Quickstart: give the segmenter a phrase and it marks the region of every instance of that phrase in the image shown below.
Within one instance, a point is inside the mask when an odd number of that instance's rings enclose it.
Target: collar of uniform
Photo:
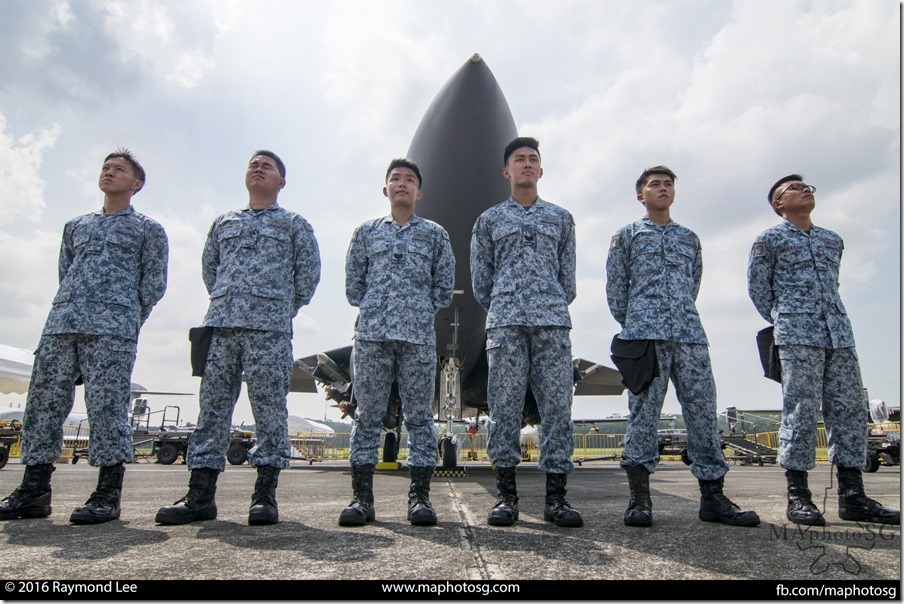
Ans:
[[[125,215],[134,213],[134,208],[130,205],[122,210],[113,214],[105,214],[103,207],[99,210],[94,212],[95,215],[108,216]]]
[[[250,204],[245,207],[242,211],[249,212],[258,212],[279,209],[278,202],[275,201],[274,203],[267,207],[262,209],[254,209],[250,207]]]
[[[421,220],[416,214],[412,214],[412,215],[406,223],[406,225],[415,224],[421,221]],[[381,221],[386,224],[396,224],[393,217],[391,214],[386,216]]]
[[[542,209],[549,202],[545,202],[542,198],[538,196],[535,202],[531,206],[527,207],[521,206],[511,195],[506,202],[508,206],[521,208],[526,211],[530,211],[535,208]]]
[[[641,220],[643,224],[650,227],[663,229],[676,223],[669,217],[669,222],[665,225],[659,225],[648,216],[644,215]]]
[[[805,236],[811,236],[818,232],[819,228],[812,224],[808,232],[801,229],[793,223],[787,220],[783,219],[783,226],[789,230],[793,232],[799,233]]]

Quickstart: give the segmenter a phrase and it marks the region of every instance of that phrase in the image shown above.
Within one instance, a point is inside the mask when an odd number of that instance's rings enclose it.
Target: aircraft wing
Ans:
[[[612,395],[621,395],[626,388],[622,382],[622,375],[616,370],[579,357],[575,362],[576,381],[574,395],[579,396]]]
[[[302,392],[317,393],[316,383],[312,373],[313,369],[316,365],[316,357],[313,356],[314,366],[308,365],[305,361],[310,361],[312,357],[307,357],[309,358],[296,360],[293,365],[293,369],[291,379],[290,392]]]
[[[347,346],[298,359],[294,362],[290,392],[317,392],[317,385],[318,381],[324,389],[328,386],[342,392],[346,392],[351,382],[351,360],[352,346]]]

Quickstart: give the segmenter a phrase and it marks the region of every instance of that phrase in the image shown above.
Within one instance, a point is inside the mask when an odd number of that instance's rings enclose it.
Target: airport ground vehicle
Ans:
[[[21,421],[13,419],[0,421],[0,470],[4,467],[8,461],[10,454],[10,450],[20,439],[22,429],[22,425]]]
[[[167,430],[159,432],[154,436],[151,454],[156,456],[158,462],[167,465],[174,463],[180,455],[185,459],[189,440],[195,428]],[[248,451],[256,444],[256,439],[251,431],[233,429],[230,444],[226,452],[227,461],[232,465],[240,465],[246,462]]]
[[[892,466],[900,465],[900,435],[896,432],[888,431],[877,433],[870,433],[868,437],[867,446],[867,464],[865,468],[867,472],[876,472],[881,465]]]

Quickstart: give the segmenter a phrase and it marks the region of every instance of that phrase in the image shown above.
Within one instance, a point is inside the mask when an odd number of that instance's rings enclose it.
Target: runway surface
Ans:
[[[733,593],[722,593],[720,599],[744,599],[745,580],[891,581],[901,580],[901,529],[839,520],[832,467],[825,463],[810,473],[810,485],[819,506],[826,512],[827,526],[805,529],[785,521],[785,475],[779,466],[733,466],[726,478],[726,494],[744,509],[756,509],[763,522],[758,528],[742,528],[702,522],[698,519],[699,489],[688,468],[680,462],[663,462],[652,478],[654,527],[646,529],[625,527],[622,519],[628,496],[627,477],[615,462],[595,462],[578,467],[568,480],[568,501],[583,513],[584,527],[566,530],[543,520],[544,477],[534,465],[519,466],[520,521],[513,527],[490,527],[485,517],[495,498],[495,480],[489,465],[468,466],[466,477],[434,477],[431,498],[440,519],[437,527],[412,527],[406,520],[408,470],[378,471],[374,477],[377,521],[359,529],[337,526],[338,514],[351,498],[351,478],[347,462],[300,463],[281,473],[277,494],[281,522],[271,526],[247,526],[247,513],[256,473],[250,466],[228,466],[218,482],[218,519],[181,526],[160,526],[153,521],[158,507],[176,502],[186,491],[189,473],[185,465],[127,464],[122,519],[99,526],[76,526],[67,521],[71,510],[85,501],[96,483],[97,471],[83,461],[75,465],[60,463],[53,475],[53,513],[50,518],[0,522],[0,549],[4,554],[0,580],[241,580],[374,580],[575,581],[583,599],[594,597],[584,592],[592,587],[605,600],[608,579],[630,581],[640,592],[650,588],[649,580],[728,580]],[[889,506],[900,507],[901,481],[899,467],[883,467],[875,474],[863,474],[867,494]],[[0,473],[0,496],[6,496],[19,484],[24,468],[13,460]]]

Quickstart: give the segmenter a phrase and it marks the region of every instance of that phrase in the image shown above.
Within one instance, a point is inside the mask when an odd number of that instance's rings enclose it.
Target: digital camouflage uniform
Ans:
[[[290,385],[293,361],[292,348],[292,320],[301,307],[309,303],[320,280],[320,259],[318,245],[310,224],[298,214],[283,209],[275,202],[264,210],[247,208],[227,212],[213,221],[202,256],[202,276],[211,301],[203,325],[214,328],[200,391],[200,413],[198,425],[189,442],[187,463],[190,469],[210,468],[222,471],[225,467],[225,453],[229,445],[232,413],[240,391],[244,371],[258,441],[248,454],[252,466],[271,466],[282,469],[289,468],[290,460],[286,400]]]
[[[455,261],[447,232],[437,223],[413,215],[403,226],[397,225],[391,216],[366,222],[355,230],[346,258],[346,294],[350,304],[360,309],[356,328],[353,360],[354,390],[357,406],[350,441],[350,463],[354,466],[377,464],[380,432],[393,380],[397,379],[408,436],[409,465],[413,467],[435,467],[437,451],[437,435],[433,419],[433,407],[437,358],[434,319],[436,311],[451,304],[454,283]]]
[[[748,293],[760,315],[774,326],[774,340],[779,349],[783,394],[783,411],[779,439],[778,463],[786,469],[804,471],[814,468],[817,437],[817,414],[822,406],[829,446],[829,459],[840,467],[863,468],[866,458],[868,405],[864,391],[851,325],[839,293],[839,271],[844,242],[836,233],[814,226],[806,233],[787,220],[759,234],[752,247],[748,265]]]
[[[567,210],[538,198],[531,207],[523,207],[511,198],[484,211],[474,225],[470,249],[470,264],[475,298],[487,311],[488,402],[489,410],[487,453],[492,463],[501,468],[515,467],[521,461],[520,432],[528,383],[537,402],[541,418],[540,471],[554,474],[570,474],[573,470],[573,425],[571,411],[574,384],[570,337],[571,322],[568,307],[576,296],[574,220]]]
[[[62,425],[73,406],[76,380],[80,375],[84,380],[85,398],[91,433],[89,444],[89,463],[93,466],[109,466],[132,460],[132,441],[129,413],[132,371],[135,360],[139,330],[165,292],[167,278],[168,244],[164,229],[155,221],[137,212],[130,206],[114,214],[105,214],[103,210],[75,218],[64,226],[59,261],[60,285],[44,328],[35,358],[25,411],[21,462],[27,465],[49,464],[60,457],[62,446]]]
[[[642,466],[653,474],[659,461],[657,428],[669,380],[674,384],[688,431],[688,452],[692,460],[691,471],[700,480],[710,481],[720,479],[729,470],[721,450],[717,427],[716,391],[712,372],[707,340],[695,303],[702,277],[702,250],[697,236],[690,230],[672,221],[661,227],[647,216],[624,227],[612,238],[607,259],[607,300],[612,315],[622,327],[619,338],[626,340],[654,340],[659,372],[648,389],[638,395],[629,392],[629,418],[621,467]]]

